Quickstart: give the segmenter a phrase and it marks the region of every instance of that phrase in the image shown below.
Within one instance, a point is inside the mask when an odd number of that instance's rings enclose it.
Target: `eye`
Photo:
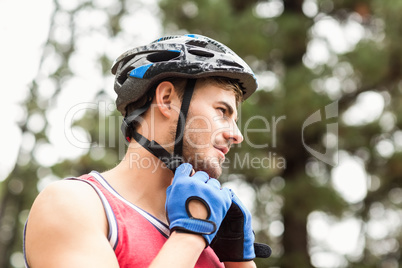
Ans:
[[[227,109],[222,107],[218,107],[217,109],[222,112],[223,116],[224,114],[225,116]]]

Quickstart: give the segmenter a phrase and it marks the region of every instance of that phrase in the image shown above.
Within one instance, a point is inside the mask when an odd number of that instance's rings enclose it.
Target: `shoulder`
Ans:
[[[32,267],[40,267],[44,268],[51,267],[118,267],[113,250],[109,243],[107,236],[108,225],[104,209],[101,201],[95,190],[88,184],[80,181],[70,180],[64,180],[53,183],[45,188],[37,197],[31,209],[27,223],[25,241],[25,249],[27,260]]]
[[[89,210],[95,212],[100,209],[102,209],[102,205],[97,194],[91,186],[84,182],[73,180],[63,180],[61,181],[55,182],[46,187],[37,197],[32,207],[30,214],[38,213],[46,215],[55,215],[67,217],[68,216],[74,216],[70,214],[81,214],[81,216],[91,216],[89,215],[83,215],[80,213]]]
[[[94,189],[89,185],[80,181],[68,180],[63,180],[51,184],[44,189],[38,196],[34,202],[29,215],[27,227],[27,243],[40,239],[54,239],[63,240],[72,237],[95,232],[107,235],[107,222],[102,203]]]
[[[83,220],[97,222],[101,222],[104,216],[102,203],[94,189],[88,184],[80,181],[72,180],[63,180],[61,181],[55,182],[46,187],[37,197],[31,209],[29,219],[29,223],[37,221],[42,223],[44,222],[50,225],[61,226],[67,222],[72,223]]]
[[[107,222],[101,201],[93,188],[89,185],[80,181],[68,180],[63,180],[51,184],[44,189],[38,196],[32,206],[27,223],[26,232],[26,245],[27,257],[36,263],[38,262],[37,256],[42,256],[41,252],[47,252],[56,258],[58,254],[54,251],[61,249],[66,252],[72,251],[79,248],[77,241],[104,241],[107,236]],[[75,245],[73,248],[67,245]]]

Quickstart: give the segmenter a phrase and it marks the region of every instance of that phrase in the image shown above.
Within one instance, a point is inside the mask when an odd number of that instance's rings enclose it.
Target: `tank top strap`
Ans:
[[[81,181],[88,184],[95,190],[99,197],[103,205],[106,215],[109,228],[108,233],[108,238],[109,242],[113,249],[115,249],[117,245],[118,241],[118,226],[117,222],[116,217],[110,204],[107,198],[102,190],[100,188],[103,186],[96,180],[94,180],[90,174],[86,174],[79,177],[72,177],[64,179],[66,180],[70,180]]]

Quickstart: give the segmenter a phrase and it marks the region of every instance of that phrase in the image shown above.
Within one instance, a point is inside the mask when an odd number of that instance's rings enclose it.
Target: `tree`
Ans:
[[[402,5],[396,1],[267,0],[230,0],[212,1],[159,0],[160,10],[148,1],[68,1],[54,0],[50,29],[37,76],[30,86],[29,97],[21,105],[26,111],[26,117],[20,124],[23,140],[15,168],[0,185],[0,267],[21,267],[22,229],[31,205],[39,190],[50,181],[69,176],[76,176],[92,170],[104,170],[113,166],[124,153],[125,145],[118,132],[121,118],[108,107],[113,101],[109,68],[117,53],[160,37],[158,26],[153,36],[143,41],[139,21],[155,17],[142,15],[156,14],[163,19],[164,31],[168,34],[189,32],[204,34],[226,44],[247,61],[256,73],[260,84],[259,90],[241,106],[239,124],[246,141],[230,152],[221,180],[245,193],[239,197],[251,202],[257,240],[272,245],[274,253],[268,260],[258,260],[258,267],[398,267],[401,238],[401,203],[400,160],[402,156],[401,106],[402,24],[400,16]],[[360,225],[361,252],[343,255],[316,238],[311,227],[315,214],[334,222],[353,217]],[[336,189],[335,174],[345,159],[351,159],[364,171],[367,184],[362,197],[352,202]],[[77,150],[67,157],[57,145],[66,141]],[[320,261],[317,253],[331,253],[337,261]],[[59,122],[71,124],[73,129],[68,134]],[[75,92],[77,99],[69,103],[66,94]],[[32,128],[38,120],[43,123],[43,127]],[[55,111],[66,105],[62,114]]]

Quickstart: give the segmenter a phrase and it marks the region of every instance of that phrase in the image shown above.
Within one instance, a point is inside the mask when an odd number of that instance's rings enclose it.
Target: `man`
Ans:
[[[256,81],[250,68],[230,49],[214,40],[198,35],[164,37],[150,44],[126,52],[118,58],[111,70],[116,76],[115,85],[117,109],[124,115],[122,130],[129,144],[125,158],[114,168],[101,174],[94,171],[89,174],[53,183],[40,193],[32,207],[25,231],[25,254],[27,267],[203,267],[255,267],[253,260],[257,256],[267,257],[271,252],[268,246],[254,243],[254,235],[251,228],[251,215],[232,191],[221,187],[217,179],[222,173],[221,165],[232,144],[238,144],[244,139],[236,125],[237,105],[256,90]]]

